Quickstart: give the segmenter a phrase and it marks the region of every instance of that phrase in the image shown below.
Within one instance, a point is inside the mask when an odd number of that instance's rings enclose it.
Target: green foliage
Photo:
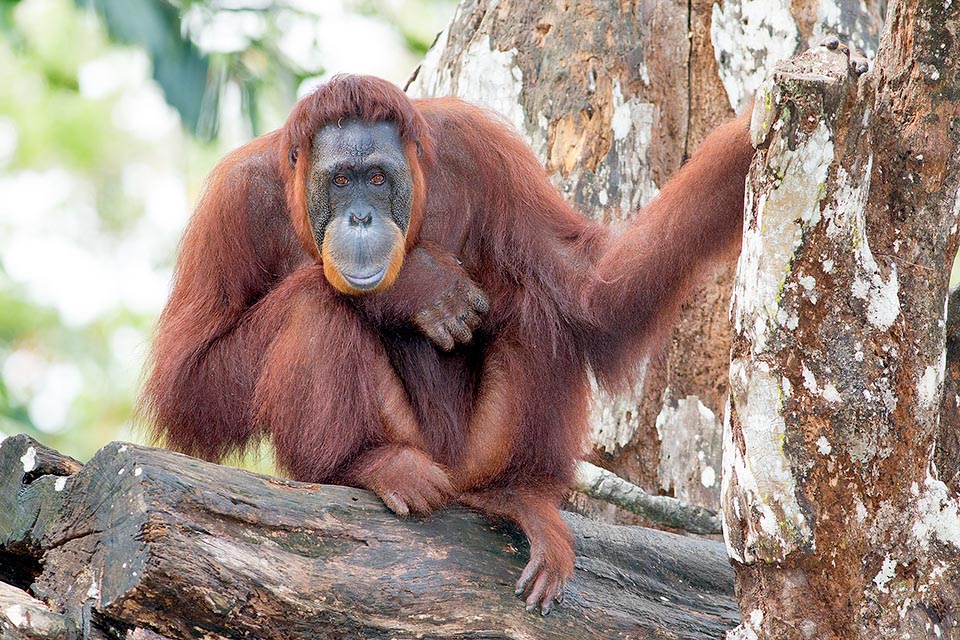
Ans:
[[[213,131],[200,131],[201,114],[208,87],[208,60],[191,41],[181,35],[180,15],[176,7],[168,2],[152,0],[76,0],[79,5],[93,8],[102,16],[113,39],[118,42],[142,46],[150,56],[154,78],[163,88],[167,101],[179,112],[185,126],[205,136],[211,135]]]
[[[273,101],[289,105],[295,97],[297,88],[304,78],[322,72],[321,68],[301,69],[282,54],[277,44],[283,36],[274,19],[278,9],[273,7],[257,10],[243,10],[263,19],[266,29],[261,37],[249,38],[242,49],[228,52],[202,52],[191,39],[181,18],[190,12],[199,24],[212,21],[220,11],[216,2],[170,2],[163,0],[76,0],[78,5],[92,8],[102,17],[113,39],[119,42],[141,45],[149,54],[154,78],[163,90],[168,103],[178,111],[185,127],[204,141],[214,138],[219,128],[221,94],[230,83],[240,89],[244,113],[253,132],[258,135],[266,129],[262,114],[266,102]]]

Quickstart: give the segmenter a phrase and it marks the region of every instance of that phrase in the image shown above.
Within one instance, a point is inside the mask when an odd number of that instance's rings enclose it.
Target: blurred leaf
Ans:
[[[0,290],[0,345],[12,343],[15,338],[21,338],[44,327],[51,328],[57,326],[58,322],[57,314],[47,309],[41,308],[19,296],[8,291]]]
[[[159,0],[76,0],[78,5],[92,8],[103,18],[112,37],[119,42],[140,45],[146,49],[152,62],[154,78],[163,89],[167,102],[179,112],[185,126],[205,140],[211,138],[216,133],[216,122],[208,123],[203,127],[199,127],[206,100],[215,102],[205,106],[215,112],[216,90],[211,91],[208,82],[209,61],[190,40],[182,35],[179,11],[172,4]]]

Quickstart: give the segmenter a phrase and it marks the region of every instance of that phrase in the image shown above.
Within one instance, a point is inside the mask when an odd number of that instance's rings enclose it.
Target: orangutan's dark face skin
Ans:
[[[385,289],[392,284],[404,256],[406,235],[412,208],[413,181],[399,133],[395,125],[389,122],[370,123],[352,119],[324,126],[313,139],[310,177],[307,187],[307,205],[315,239],[320,249],[326,275],[333,286],[344,293],[356,295]]]

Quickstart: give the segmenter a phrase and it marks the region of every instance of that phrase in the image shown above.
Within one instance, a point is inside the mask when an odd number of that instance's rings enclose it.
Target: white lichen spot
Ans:
[[[54,484],[54,488],[56,492],[60,492],[64,490],[67,482],[67,477],[58,477]]]
[[[865,215],[866,202],[869,194],[873,160],[872,154],[858,176],[854,177],[841,167],[837,168],[837,184],[832,202],[824,209],[824,216],[828,221],[828,235],[834,239],[846,241],[853,247],[856,256],[855,265],[856,270],[851,287],[852,296],[867,302],[867,321],[879,331],[887,331],[900,314],[899,287],[897,267],[893,262],[889,266],[889,274],[885,279],[870,247]]]
[[[124,468],[120,468],[118,472],[118,476],[121,475],[123,475],[125,473],[125,469]]]
[[[36,453],[37,454],[35,447],[31,446],[30,445],[24,455],[20,457],[24,473],[30,473],[37,467]]]
[[[645,85],[650,86],[650,78],[648,68],[645,62],[641,62],[637,67],[636,72],[637,76]]]
[[[622,395],[612,395],[600,389],[593,375],[590,375],[591,395],[590,420],[590,442],[595,446],[609,453],[614,453],[629,443],[640,428],[640,417],[634,402],[629,401],[631,397],[640,397],[645,389],[645,375],[649,360],[648,356],[642,360],[638,367],[633,387]]]
[[[928,548],[930,540],[934,538],[951,545],[960,550],[960,512],[958,512],[958,499],[950,495],[949,490],[943,482],[931,476],[928,469],[924,491],[921,493],[915,482],[911,488],[913,493],[918,496],[917,505],[918,516],[912,529],[914,535],[924,549]]]
[[[611,152],[618,158],[615,167],[611,167],[619,176],[619,200],[612,203],[623,211],[634,211],[643,206],[656,195],[658,190],[646,158],[653,138],[654,105],[634,97],[628,98],[624,95],[620,79],[614,78],[611,93],[611,132],[613,136],[613,148]]]
[[[822,435],[817,439],[816,444],[819,452],[823,455],[828,455],[832,452],[832,448],[829,442],[824,435]]]
[[[710,33],[719,75],[732,107],[738,111],[752,97],[765,78],[768,67],[777,61],[792,56],[799,44],[800,35],[791,11],[790,0],[724,0],[722,10],[719,4],[713,5]]]
[[[891,414],[895,411],[898,404],[898,399],[890,385],[890,382],[888,378],[882,378],[880,382],[882,389],[881,393],[882,397],[882,402],[886,410]]]
[[[700,481],[705,488],[713,488],[716,484],[716,472],[713,467],[708,465],[702,469]]]
[[[118,449],[118,453],[122,453],[126,451],[127,449],[127,445],[123,444],[125,445],[121,445]]]
[[[804,364],[802,366],[802,375],[804,382],[804,387],[812,394],[816,396],[819,392],[818,384],[812,371]]]
[[[755,609],[750,613],[749,617],[744,618],[741,622],[739,626],[727,632],[724,640],[759,640],[758,632],[760,632],[764,615],[760,609]]]
[[[776,549],[776,557],[783,557],[800,544],[812,542],[812,533],[796,497],[796,486],[791,464],[784,449],[786,426],[782,413],[780,377],[757,368],[753,360],[737,359],[731,365],[730,389],[733,401],[731,413],[736,413],[741,430],[745,452],[741,455],[739,446],[734,446],[731,420],[725,420],[721,493],[725,522],[729,525],[735,512],[734,506],[740,501],[744,501],[743,517],[737,517],[737,528],[743,539],[733,540],[725,526],[725,539],[730,557],[742,556],[744,562],[751,563],[757,560],[753,548]],[[740,488],[735,495],[730,493],[731,481]]]
[[[923,409],[930,409],[939,401],[941,385],[943,381],[944,367],[932,365],[926,367],[921,375],[917,385],[917,396]],[[943,362],[945,366],[945,355]]]
[[[827,0],[821,0],[818,4],[819,21],[823,24],[832,25],[836,31],[836,27],[840,26],[840,21],[843,13],[838,3]]]
[[[910,609],[910,605],[912,601],[911,597],[906,597],[903,602],[897,609],[898,615],[900,619],[903,619],[907,614]],[[925,584],[920,587],[920,591],[923,591]],[[909,640],[909,635],[905,636],[905,640]]]
[[[854,504],[857,521],[862,524],[866,519],[868,515],[868,512],[865,506],[859,498],[854,497]]]
[[[892,264],[890,268],[890,277],[885,283],[879,275],[875,273],[872,289],[872,294],[869,299],[867,314],[867,321],[882,332],[889,329],[900,314],[899,287],[896,264]]]
[[[5,616],[13,626],[19,629],[27,629],[30,625],[30,620],[29,615],[25,607],[19,604],[14,604],[3,611]],[[2,635],[6,636],[6,632]],[[18,633],[16,637],[20,637]]]
[[[822,397],[829,402],[834,403],[841,403],[842,398],[836,387],[833,383],[827,383],[823,388],[822,393]]]
[[[854,246],[865,236],[865,227],[864,212],[869,195],[872,173],[873,156],[871,153],[857,175],[851,175],[842,165],[836,168],[836,183],[832,199],[824,209],[824,216],[829,222],[827,230],[831,238],[849,237]]]
[[[887,556],[883,561],[881,569],[872,581],[877,585],[878,590],[882,593],[889,593],[887,585],[895,577],[896,573],[897,561]]]
[[[433,47],[426,55],[416,78],[411,84],[408,92],[413,97],[443,96],[454,95],[492,110],[526,136],[534,152],[542,162],[546,159],[545,127],[529,127],[524,107],[521,100],[523,85],[522,71],[517,63],[517,49],[501,51],[494,47],[488,35],[478,37],[471,42],[466,52],[459,52],[456,59],[461,63],[457,77],[452,76],[454,65],[448,64],[446,52],[448,48],[448,30],[444,30]]]
[[[955,201],[953,209],[953,219],[955,223],[957,222],[960,217],[960,189],[959,187],[955,197]],[[954,224],[951,233],[956,233],[956,224]]]
[[[735,330],[749,340],[754,354],[760,354],[766,346],[769,330],[779,325],[794,331],[800,324],[795,309],[785,309],[782,300],[782,287],[790,273],[791,261],[802,240],[804,229],[815,226],[821,220],[820,207],[824,183],[834,156],[834,149],[830,131],[821,123],[792,150],[785,146],[775,155],[780,166],[773,168],[781,177],[766,190],[760,193],[757,202],[749,191],[747,207],[754,219],[744,230],[742,251],[738,264],[732,305]]]
[[[88,598],[95,599],[99,599],[100,595],[100,589],[95,576],[91,577],[91,583],[88,589],[86,594]]]
[[[834,260],[830,259],[825,259],[822,264],[823,272],[827,274],[832,272],[834,264]]]
[[[134,472],[134,475],[138,477],[142,474],[142,468],[138,467],[137,467]]]
[[[620,84],[619,79],[615,79],[613,86],[613,102],[614,108],[611,120],[611,126],[615,140],[624,140],[630,132],[632,125],[632,115],[630,105],[625,99]]]
[[[863,351],[857,350],[854,354],[854,359],[858,362],[863,362],[865,357],[865,356]]]
[[[790,398],[792,391],[792,386],[789,379],[785,375],[781,379],[781,387],[784,398]]]
[[[696,407],[701,420],[708,424],[715,425],[719,425],[719,420],[714,412],[710,408],[705,405],[698,399],[695,398],[697,405]],[[697,433],[696,439],[700,439],[701,435]],[[702,459],[702,450],[699,457]],[[691,397],[689,395],[687,399],[688,401]]]
[[[523,87],[522,72],[517,63],[517,50],[500,51],[494,48],[489,36],[484,36],[473,41],[466,52],[460,58],[462,65],[456,84],[457,95],[465,100],[488,107],[500,114],[520,132],[526,132],[526,115],[520,100]]]
[[[803,286],[805,290],[809,291],[813,289],[816,285],[816,279],[812,276],[804,275],[798,278],[799,283]]]
[[[851,291],[854,297],[861,299],[865,299],[869,293],[870,287],[869,282],[861,278],[855,277],[851,285]]]

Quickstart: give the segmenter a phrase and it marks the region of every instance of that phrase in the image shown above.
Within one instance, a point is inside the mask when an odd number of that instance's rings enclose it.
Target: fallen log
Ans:
[[[731,570],[721,543],[640,528],[608,525],[565,514],[576,536],[577,567],[562,606],[546,617],[527,613],[511,588],[527,558],[526,540],[509,524],[494,524],[458,506],[425,520],[399,520],[371,493],[350,488],[299,483],[220,466],[159,449],[120,443],[108,444],[84,466],[22,435],[0,443],[0,581],[29,592],[75,626],[78,634],[105,633],[111,637],[225,638],[719,638],[738,621]]]

